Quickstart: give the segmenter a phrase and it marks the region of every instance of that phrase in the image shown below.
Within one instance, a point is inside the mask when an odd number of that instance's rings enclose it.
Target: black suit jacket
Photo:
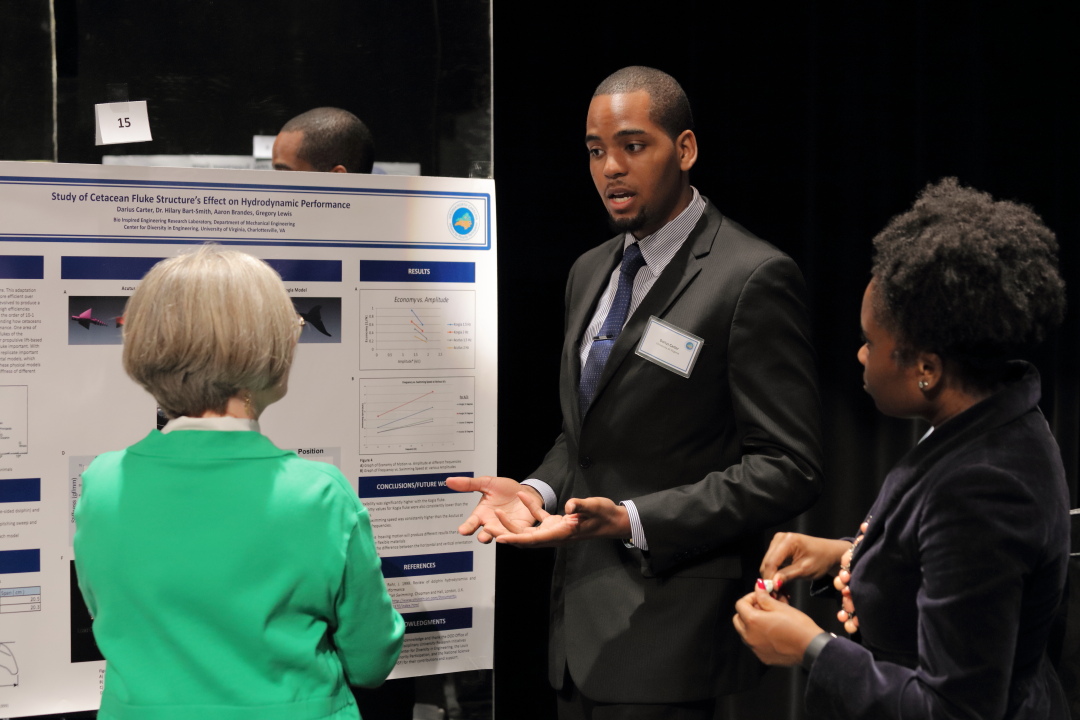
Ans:
[[[561,506],[571,497],[603,496],[618,501],[632,499],[638,508],[649,547],[647,554],[616,541],[587,541],[559,549],[553,581],[549,678],[561,688],[566,667],[585,696],[603,702],[664,703],[697,700],[740,689],[754,682],[761,668],[736,635],[731,624],[734,601],[752,588],[764,546],[763,530],[793,517],[813,503],[820,491],[819,405],[801,274],[790,258],[724,217],[709,203],[702,218],[630,318],[614,346],[587,416],[578,417],[579,342],[622,251],[622,234],[582,255],[572,268],[566,291],[566,326],[560,380],[563,432],[533,476],[553,486]],[[705,340],[689,379],[634,354],[652,315]]]
[[[1059,450],[1037,405],[1041,393],[1038,372],[1020,362],[1008,387],[943,424],[911,451],[891,470],[870,512],[867,533],[853,555],[851,587],[863,645],[844,639],[830,641],[814,663],[808,682],[806,700],[810,717],[834,720],[865,718],[1065,720],[1069,714],[1045,653],[1054,612],[1061,600],[1069,549],[1068,492]]]

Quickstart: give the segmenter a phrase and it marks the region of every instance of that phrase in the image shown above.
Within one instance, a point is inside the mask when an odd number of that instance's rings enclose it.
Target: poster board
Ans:
[[[126,299],[155,261],[209,241],[263,258],[280,273],[299,313],[306,319],[289,382],[289,394],[260,418],[263,433],[280,446],[341,468],[369,510],[390,593],[408,628],[395,678],[492,667],[494,548],[456,534],[477,499],[448,491],[442,481],[449,475],[495,474],[497,350],[495,196],[492,180],[42,164],[0,162],[0,718],[96,709],[105,673],[72,573],[73,508],[81,491],[81,471],[98,453],[131,445],[156,425],[156,403],[121,370],[121,318]]]

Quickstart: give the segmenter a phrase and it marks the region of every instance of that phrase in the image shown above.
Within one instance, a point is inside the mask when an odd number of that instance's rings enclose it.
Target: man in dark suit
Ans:
[[[560,718],[690,718],[712,720],[717,697],[750,686],[761,668],[735,635],[729,620],[734,602],[753,586],[767,528],[787,520],[811,506],[820,491],[819,407],[801,276],[791,259],[726,218],[688,183],[698,154],[686,94],[673,78],[652,68],[630,67],[616,72],[597,87],[588,112],[586,134],[592,177],[619,235],[581,256],[572,268],[566,291],[566,329],[560,378],[563,431],[537,471],[524,483],[493,477],[448,479],[453,489],[482,492],[484,498],[459,530],[485,541],[557,546],[550,632],[550,680],[557,690]]]

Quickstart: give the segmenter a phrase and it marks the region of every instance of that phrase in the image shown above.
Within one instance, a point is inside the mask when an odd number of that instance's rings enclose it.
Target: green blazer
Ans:
[[[94,620],[93,634],[108,663],[99,719],[115,720],[303,720],[307,718],[358,718],[358,712],[345,680],[360,686],[377,686],[389,675],[401,649],[404,625],[386,590],[366,510],[338,469],[279,449],[258,432],[179,430],[164,434],[155,430],[127,450],[100,455],[83,474],[83,492],[76,508],[75,556],[80,588]]]

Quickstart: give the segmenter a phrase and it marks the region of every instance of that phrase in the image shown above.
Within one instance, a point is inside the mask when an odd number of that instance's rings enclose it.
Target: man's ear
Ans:
[[[347,169],[342,165],[338,164],[331,169],[330,172],[337,173],[348,173]]]
[[[685,172],[690,170],[692,166],[696,163],[698,153],[696,137],[692,130],[683,130],[675,140],[676,149],[679,155],[681,170]]]

